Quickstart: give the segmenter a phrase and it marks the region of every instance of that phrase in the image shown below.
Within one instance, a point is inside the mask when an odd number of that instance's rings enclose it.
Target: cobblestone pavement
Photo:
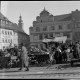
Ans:
[[[57,69],[57,67],[56,69],[57,65],[54,65],[48,68],[44,67],[30,67],[30,70],[25,72],[25,69],[21,70],[23,71],[18,71],[19,68],[15,68],[7,69],[0,70],[0,78],[9,78],[7,79],[11,78],[15,79],[13,78],[17,79],[15,78],[21,78],[21,79],[25,78],[34,79],[32,78],[39,79],[43,79],[41,78],[46,79],[52,79],[53,77],[53,79],[57,78],[58,79],[72,79],[70,78],[75,79],[76,79],[80,78],[80,67],[73,67],[63,68]]]

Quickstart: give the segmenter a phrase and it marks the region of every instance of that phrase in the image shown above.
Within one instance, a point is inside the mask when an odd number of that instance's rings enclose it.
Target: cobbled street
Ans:
[[[61,68],[59,69],[55,68],[59,65],[52,65],[52,66],[48,68],[46,67],[32,67],[28,68],[31,69],[29,71],[25,71],[24,67],[22,71],[18,71],[19,68],[15,68],[7,69],[0,70],[0,78],[5,79],[5,78],[10,79],[10,78],[13,79],[11,78],[16,79],[18,78],[19,80],[19,78],[22,79],[22,78],[26,79],[24,78],[29,79],[43,79],[41,78],[46,79],[68,79],[75,78],[73,79],[78,78],[76,79],[80,78],[80,67],[75,67]]]

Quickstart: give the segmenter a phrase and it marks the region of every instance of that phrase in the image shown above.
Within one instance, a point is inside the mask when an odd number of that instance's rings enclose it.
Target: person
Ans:
[[[20,61],[20,69],[18,70],[22,70],[22,69],[25,64],[26,70],[24,71],[29,71],[28,64],[28,60],[29,58],[27,54],[28,53],[26,48],[23,44],[22,42],[21,44],[21,48]]]
[[[19,52],[18,47],[17,45],[16,45],[15,44],[14,49],[15,56],[18,56],[18,50]]]

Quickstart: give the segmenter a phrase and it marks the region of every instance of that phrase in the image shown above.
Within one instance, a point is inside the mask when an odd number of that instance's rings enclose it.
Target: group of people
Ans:
[[[78,41],[74,43],[73,42],[69,43],[55,43],[50,45],[48,49],[50,61],[52,65],[52,62],[58,63],[62,63],[62,61],[66,61],[70,60],[74,58],[79,59],[80,57],[80,42]]]
[[[27,72],[28,71],[29,71],[28,65],[29,63],[29,58],[27,53],[28,53],[27,49],[22,42],[19,47],[17,46],[12,47],[14,48],[7,48],[3,47],[3,50],[0,51],[0,56],[4,57],[8,57],[17,56],[17,60],[19,60],[19,65],[20,69],[18,70],[22,70],[23,67],[25,67]]]
[[[62,63],[62,61],[66,61],[70,60],[74,58],[79,59],[80,57],[80,41],[74,43],[73,42],[69,43],[54,43],[48,46],[47,52],[48,52],[49,54],[50,66],[53,62],[57,64],[59,63]],[[9,51],[8,49],[4,49],[3,47],[3,51],[6,56],[7,53],[7,56],[16,55],[19,60],[19,65],[20,69],[18,70],[22,70],[23,67],[25,67],[27,72],[28,70],[29,72],[28,64],[29,66],[29,62],[28,51],[24,45],[25,44],[21,43],[20,48],[20,50],[16,45],[14,48],[14,52],[13,50]]]

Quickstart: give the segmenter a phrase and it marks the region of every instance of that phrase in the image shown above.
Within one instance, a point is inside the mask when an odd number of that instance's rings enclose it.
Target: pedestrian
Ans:
[[[26,68],[25,72],[26,71],[29,71],[28,64],[28,62],[29,58],[27,53],[29,52],[27,50],[23,43],[21,43],[21,48],[20,61],[20,69],[18,70],[22,70],[23,66],[27,67]]]

